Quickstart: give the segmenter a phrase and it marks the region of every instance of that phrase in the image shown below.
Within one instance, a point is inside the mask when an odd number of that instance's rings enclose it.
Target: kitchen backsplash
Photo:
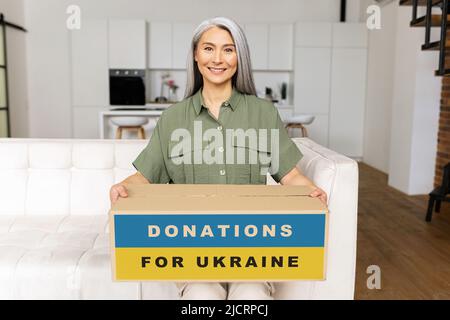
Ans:
[[[165,98],[169,98],[169,87],[166,85],[161,86],[162,82],[163,82],[162,77],[164,74],[168,74],[170,76],[164,80],[173,80],[175,85],[178,86],[174,96],[171,100],[177,101],[181,101],[184,96],[186,85],[186,71],[178,70],[177,71],[171,70],[147,70],[147,77],[146,94],[148,102],[155,102],[157,97],[164,96]]]

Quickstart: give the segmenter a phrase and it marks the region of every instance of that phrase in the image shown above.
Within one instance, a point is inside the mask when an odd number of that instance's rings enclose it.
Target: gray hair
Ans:
[[[196,49],[199,41],[204,32],[205,32],[213,27],[218,27],[229,32],[234,41],[236,48],[238,62],[237,66],[237,70],[232,79],[232,84],[238,92],[253,95],[257,95],[253,78],[249,48],[246,37],[241,27],[231,19],[223,17],[216,17],[204,21],[197,27],[194,33],[187,59],[187,81],[185,94],[184,98],[187,98],[195,94],[203,85],[203,78],[194,59]]]

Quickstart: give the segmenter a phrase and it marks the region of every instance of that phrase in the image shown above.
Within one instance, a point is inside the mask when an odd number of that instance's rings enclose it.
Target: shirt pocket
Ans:
[[[237,140],[232,142],[232,144],[235,154],[234,153],[235,167],[234,172],[238,183],[257,184],[266,184],[266,177],[270,166],[271,158],[270,147],[264,146],[253,146],[241,141]]]
[[[195,184],[208,184],[210,179],[209,170],[209,165],[205,164],[203,158],[203,152],[210,142],[204,142],[199,146],[192,146],[188,145],[181,147],[182,143],[181,142],[171,141],[169,144],[169,155],[170,169],[168,170],[174,183]]]

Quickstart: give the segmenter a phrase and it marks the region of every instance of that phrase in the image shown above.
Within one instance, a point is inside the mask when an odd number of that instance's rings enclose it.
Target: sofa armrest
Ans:
[[[327,260],[326,281],[306,281],[277,284],[276,297],[280,299],[354,299],[356,255],[357,224],[358,186],[358,167],[357,162],[351,159],[319,145],[308,138],[294,138],[293,140],[304,155],[298,165],[299,169],[319,187],[326,191],[328,196],[329,217],[328,225]]]

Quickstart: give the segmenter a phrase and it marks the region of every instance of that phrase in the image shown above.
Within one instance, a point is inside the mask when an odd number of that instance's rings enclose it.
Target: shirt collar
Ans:
[[[227,106],[229,105],[234,112],[237,107],[242,94],[234,88],[233,87],[231,97],[226,101],[225,100],[224,105]],[[202,89],[201,87],[193,97],[193,102],[195,111],[197,115],[199,115],[201,111],[202,107],[205,107],[203,100],[202,93]]]

